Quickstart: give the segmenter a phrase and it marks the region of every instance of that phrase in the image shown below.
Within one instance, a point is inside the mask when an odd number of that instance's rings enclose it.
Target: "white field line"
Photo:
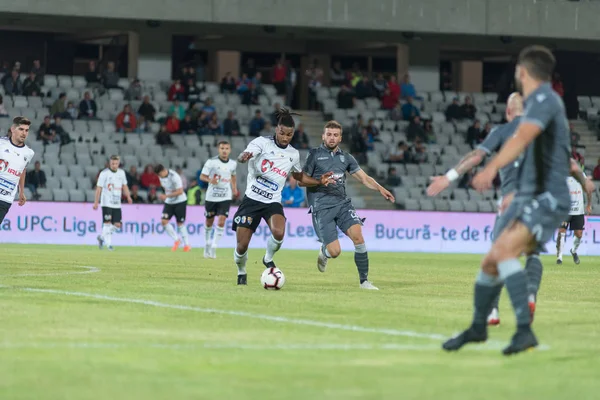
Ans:
[[[89,266],[78,266],[77,268],[86,269],[83,271],[71,271],[56,273],[34,273],[12,274],[4,274],[0,275],[0,277],[14,277],[37,276],[57,276],[68,275],[83,274],[87,274],[96,273],[102,271],[98,268]]]

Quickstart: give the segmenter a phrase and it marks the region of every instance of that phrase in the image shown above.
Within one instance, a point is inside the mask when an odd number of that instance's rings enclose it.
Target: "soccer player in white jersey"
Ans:
[[[34,151],[25,145],[31,123],[26,117],[19,116],[14,118],[10,129],[9,136],[0,138],[0,222],[2,222],[11,207],[18,188],[19,196],[18,206],[23,206],[26,202],[26,197],[24,193],[24,189],[27,166],[34,156]]]
[[[166,169],[163,165],[159,164],[155,166],[154,171],[159,177],[161,185],[165,189],[165,194],[160,194],[158,199],[164,202],[161,222],[166,233],[175,241],[171,251],[176,251],[179,247],[181,243],[178,236],[173,227],[169,222],[174,215],[175,217],[179,234],[184,245],[183,252],[189,252],[191,249],[185,224],[187,204],[187,197],[184,191],[182,179],[176,171],[170,169]]]
[[[125,172],[120,167],[120,157],[117,155],[112,155],[109,160],[109,168],[105,169],[100,173],[97,184],[93,209],[97,210],[100,203],[102,209],[103,223],[102,234],[97,237],[100,249],[106,246],[109,251],[113,251],[112,242],[112,234],[116,231],[121,228],[122,218],[121,200],[123,193],[130,205],[132,201],[127,183]]]
[[[216,250],[218,243],[222,237],[224,232],[226,219],[229,215],[229,211],[233,197],[237,197],[239,193],[237,187],[236,174],[237,162],[229,158],[231,151],[231,145],[226,141],[222,141],[218,143],[219,156],[209,159],[203,166],[200,177],[202,181],[209,183],[205,199],[205,243],[204,258],[216,258]],[[213,226],[215,216],[218,218],[217,225],[213,230]]]
[[[562,264],[563,248],[563,243],[566,243],[566,234],[567,228],[574,232],[574,237],[573,247],[569,250],[572,256],[575,264],[580,264],[580,259],[577,253],[579,247],[582,239],[585,222],[585,213],[591,214],[591,207],[592,201],[591,192],[587,192],[587,207],[584,206],[584,196],[583,198],[584,189],[580,183],[573,176],[567,177],[567,184],[569,189],[571,204],[568,219],[562,223],[559,229],[556,245],[557,251],[557,264]]]
[[[232,229],[236,232],[237,245],[234,254],[234,260],[238,269],[237,285],[247,285],[246,263],[248,258],[247,252],[250,241],[255,231],[263,218],[268,225],[271,232],[263,262],[266,268],[276,267],[273,261],[274,254],[278,251],[282,244],[285,232],[285,217],[281,201],[281,193],[285,185],[287,176],[291,173],[297,181],[308,186],[327,185],[332,182],[332,172],[324,173],[319,180],[310,177],[302,171],[299,152],[289,145],[295,130],[295,123],[291,113],[285,109],[280,109],[275,113],[278,123],[273,137],[258,137],[251,142],[237,160],[241,163],[249,162],[248,170],[247,187],[244,198],[235,215]]]

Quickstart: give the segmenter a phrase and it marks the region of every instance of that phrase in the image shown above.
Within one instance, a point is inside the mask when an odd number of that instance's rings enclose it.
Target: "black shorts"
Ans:
[[[244,197],[235,215],[232,230],[235,231],[238,226],[250,229],[254,232],[263,218],[267,222],[274,215],[281,215],[285,217],[282,204],[277,202],[273,203],[264,203],[253,200],[247,197]]]
[[[313,212],[313,226],[317,234],[319,241],[326,246],[334,241],[338,240],[338,228],[345,234],[353,225],[363,225],[364,220],[359,217],[353,205],[349,202],[345,202],[334,207]]]
[[[174,215],[177,223],[183,223],[186,219],[187,201],[174,204],[164,204],[162,215],[162,219],[166,220],[170,220]]]
[[[103,223],[109,223],[114,224],[121,223],[122,221],[122,212],[121,208],[102,207]]]
[[[231,204],[230,200],[215,202],[205,201],[205,218],[212,218],[216,216],[222,216],[228,217]]]
[[[0,201],[0,222],[2,222],[9,211],[11,207],[11,204],[3,201]]]
[[[581,215],[570,215],[566,220],[562,222],[561,227],[563,229],[568,229],[572,231],[584,230],[585,221],[585,217],[582,213]]]

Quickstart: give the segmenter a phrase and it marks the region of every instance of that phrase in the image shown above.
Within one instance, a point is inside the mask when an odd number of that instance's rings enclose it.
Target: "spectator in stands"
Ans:
[[[491,132],[492,126],[490,122],[486,122],[483,129],[482,129],[478,138],[478,143],[482,143],[489,134]]]
[[[166,125],[162,124],[159,130],[159,131],[156,136],[156,144],[162,146],[173,146],[173,144],[172,140],[170,136],[171,135],[167,129]],[[142,186],[145,187],[145,185],[143,181],[142,182]],[[142,175],[142,179],[144,175],[146,172]]]
[[[337,100],[338,108],[343,109],[350,109],[354,108],[354,104],[355,94],[350,86],[345,82],[341,87],[339,93],[338,91]]]
[[[585,164],[585,160],[583,156],[574,148],[572,148],[572,150],[571,157],[576,160],[579,164],[579,165],[583,166]]]
[[[4,105],[3,97],[4,96],[0,95],[0,118],[5,118],[9,117],[9,115]]]
[[[17,95],[22,95],[23,89],[22,83],[19,77],[19,73],[17,70],[13,70],[9,76],[4,83],[4,88],[5,94],[10,96]]]
[[[191,66],[190,65],[187,69],[187,73],[183,73],[181,81],[183,82],[187,82],[190,80],[192,80],[193,84],[195,85],[197,78],[197,74],[195,69]]]
[[[129,87],[126,92],[125,98],[130,101],[135,100],[141,100],[142,96],[142,86],[140,80],[136,78],[131,83]]]
[[[39,96],[41,92],[41,89],[36,78],[36,76],[34,72],[30,72],[29,76],[24,80],[23,85],[23,95],[28,96]]]
[[[403,106],[402,104],[402,109],[403,119],[407,121],[411,121],[416,116],[420,116],[420,112],[418,108],[413,104],[413,99],[412,97],[408,97],[406,98],[406,102]]]
[[[262,73],[259,71],[257,71],[254,77],[251,79],[252,83],[252,90],[256,91],[255,96],[257,97],[263,94],[264,90],[262,86]]]
[[[141,129],[143,127],[144,131],[148,132],[150,128],[150,124],[155,121],[155,117],[156,111],[155,107],[150,102],[150,98],[147,94],[143,99],[143,101],[139,108],[137,112],[139,116],[139,125]]]
[[[600,159],[598,159],[598,163],[595,167],[593,171],[593,180],[597,180],[596,181],[600,180]]]
[[[413,146],[413,151],[412,158],[413,162],[417,164],[426,163],[428,159],[428,154],[427,156],[426,148],[423,143],[423,142],[420,137],[415,138],[415,143]]]
[[[99,72],[97,70],[96,64],[94,61],[90,61],[89,64],[89,68],[85,75],[85,78],[87,83],[87,87],[93,89],[99,89],[102,87],[101,82],[101,76]]]
[[[223,122],[223,134],[229,136],[237,136],[241,134],[240,129],[240,125],[237,119],[235,119],[233,111],[228,111],[227,116],[227,117]]]
[[[359,63],[354,63],[353,66],[352,71],[350,74],[349,78],[351,87],[355,87],[359,81],[360,82],[362,79],[363,75],[358,64]]]
[[[64,129],[62,125],[61,117],[59,116],[55,116],[54,122],[51,126],[51,128],[55,133],[58,138],[59,138],[61,146],[72,142],[73,141],[69,134]]]
[[[73,120],[77,119],[79,116],[79,109],[77,106],[76,108],[74,104],[71,100],[67,103],[66,114],[68,114],[68,119]]]
[[[185,88],[185,97],[186,101],[193,102],[195,102],[199,100],[201,91],[197,86],[193,79],[188,79]]]
[[[401,87],[397,81],[397,79],[396,75],[392,74],[387,84],[387,86],[390,90],[391,95],[395,97],[398,101],[399,100],[401,93]]]
[[[174,112],[166,119],[165,124],[167,131],[172,134],[181,132],[180,131],[180,123],[179,116],[177,112]]]
[[[198,133],[199,135],[203,135],[208,133],[208,124],[210,120],[210,118],[208,114],[204,111],[202,111],[198,117],[197,119]]]
[[[212,98],[206,98],[204,105],[201,109],[202,112],[206,113],[206,117],[209,118],[210,116],[211,115],[216,112],[216,108],[212,105]]]
[[[117,132],[128,133],[137,132],[137,120],[135,114],[133,113],[129,104],[126,104],[121,112],[117,115],[116,120],[116,126]]]
[[[564,97],[564,87],[562,81],[558,72],[554,72],[553,78],[552,81],[552,87],[554,91],[562,97]]]
[[[436,137],[432,122],[430,120],[426,120],[424,124],[425,142],[428,144],[435,144],[437,140]]]
[[[386,161],[390,163],[402,163],[404,164],[412,162],[412,157],[408,145],[403,141],[399,141],[396,148],[390,150]]]
[[[185,89],[181,83],[182,82],[178,79],[174,81],[174,82],[170,87],[168,91],[168,96],[167,96],[169,101],[173,101],[177,100],[181,101],[185,100]]]
[[[464,102],[465,103],[461,106],[462,118],[467,119],[473,120],[474,119],[477,112],[477,111],[476,107],[472,104],[472,100],[470,96],[466,96]]]
[[[191,102],[190,101],[188,109],[186,113],[189,114],[194,121],[198,121],[197,120],[200,114],[200,108],[199,103],[195,103]]]
[[[153,166],[149,163],[145,168],[140,178],[141,186],[145,189],[160,187],[160,181],[158,176],[154,172]]]
[[[398,98],[392,94],[389,88],[385,88],[382,98],[382,109],[387,110],[393,110],[396,106],[398,103]]]
[[[130,166],[129,171],[126,171],[126,178],[128,186],[131,187],[134,185],[139,185],[140,183],[140,175],[137,170],[137,166],[134,165]]]
[[[260,110],[256,110],[255,115],[249,124],[249,135],[255,137],[261,136],[260,135],[260,133],[263,129],[265,125],[265,121],[262,116],[262,114]]]
[[[397,187],[402,185],[402,181],[400,177],[397,173],[397,169],[395,167],[392,167],[388,168],[388,176],[385,182],[385,187],[389,190],[392,188]]]
[[[45,72],[43,68],[39,59],[34,59],[32,68],[30,72],[35,75],[35,82],[37,83],[38,87],[40,87],[44,85],[44,76]]]
[[[182,120],[185,116],[186,112],[184,106],[180,103],[179,99],[176,98],[173,103],[170,107],[168,111],[168,115],[171,116],[175,114],[178,120]]]
[[[322,86],[323,72],[321,68],[317,59],[314,59],[312,63],[309,68],[305,72],[306,77],[307,75],[308,81],[309,105],[309,110],[318,110],[317,93],[318,89]]]
[[[291,142],[290,142],[293,147],[297,149],[308,149],[309,147],[309,141],[308,136],[305,131],[304,126],[301,122],[297,127],[293,137],[292,138]]]
[[[583,148],[587,147],[579,144],[581,138],[580,134],[575,131],[572,123],[569,123],[569,126],[571,138],[571,146],[577,148]]]
[[[148,196],[147,200],[148,204],[158,204],[159,202],[158,196],[157,193],[157,188],[155,187],[151,187],[148,192]]]
[[[222,134],[222,127],[218,119],[217,113],[216,112],[211,114],[210,119],[208,125],[208,130],[209,134],[218,135]]]
[[[144,204],[145,200],[139,195],[139,185],[137,184],[130,184],[128,180],[128,185],[131,189],[130,188],[130,193],[133,205],[134,204]]]
[[[330,71],[330,77],[331,85],[335,87],[337,87],[341,86],[348,81],[347,80],[346,72],[342,69],[340,61],[335,61]]]
[[[422,141],[426,140],[426,134],[424,129],[421,123],[421,120],[419,116],[414,116],[406,130],[407,138],[408,142],[413,142],[418,139]]]
[[[39,161],[34,162],[34,169],[27,172],[25,186],[31,191],[34,196],[34,199],[37,199],[37,188],[45,188],[47,183],[45,172],[41,169],[41,165]]]
[[[477,141],[480,136],[481,130],[480,120],[474,120],[472,126],[468,128],[466,139],[466,143],[470,145],[473,150],[477,144]]]
[[[227,93],[231,94],[235,93],[237,88],[237,84],[236,81],[231,72],[227,72],[225,76],[222,78],[220,87],[221,89],[221,93]]]
[[[249,78],[253,78],[257,71],[254,60],[255,59],[249,58],[246,63],[245,67],[244,67],[242,72]]]
[[[238,81],[237,84],[237,92],[241,97],[241,103],[245,105],[250,105],[251,101],[251,93],[250,93],[252,81],[248,77],[248,75],[244,73]]]
[[[361,100],[365,99],[369,97],[375,97],[374,89],[372,84],[367,76],[363,76],[362,80],[357,83],[355,87],[356,98]]]
[[[418,98],[417,95],[416,90],[414,86],[410,81],[410,77],[408,73],[404,75],[402,85],[401,83],[400,91],[402,98],[406,99],[411,98]]]
[[[5,74],[5,75],[9,73],[10,69],[10,63],[7,61],[3,61],[0,68],[0,74]]]
[[[84,94],[84,99],[80,102],[79,107],[79,119],[96,119],[97,107],[97,103],[91,98],[91,94],[88,90]]]
[[[59,94],[59,98],[53,103],[50,110],[50,114],[53,116],[59,115],[59,116],[68,118],[68,115],[66,115],[67,99],[66,93],[63,92]]]
[[[42,124],[38,130],[38,140],[42,140],[44,145],[48,145],[54,143],[60,143],[60,138],[56,136],[56,132],[52,128],[51,120],[50,116],[45,116]]]
[[[350,146],[351,153],[357,160],[359,164],[363,164],[367,162],[367,154],[368,150],[367,137],[367,130],[363,127],[358,131],[353,134],[352,139]]]
[[[378,73],[375,79],[374,79],[372,83],[374,90],[374,94],[379,98],[381,98],[384,94],[387,88],[387,82],[384,77],[382,73]]]
[[[104,88],[109,89],[119,89],[123,90],[123,88],[118,85],[120,77],[118,73],[115,69],[115,62],[108,62],[107,67],[102,76],[102,81]]]
[[[379,138],[379,130],[375,124],[375,119],[371,117],[368,121],[366,128],[367,129],[368,141],[370,143],[372,143],[376,141],[379,141],[378,136]]]
[[[394,121],[397,121],[404,120],[404,116],[402,108],[402,106],[398,101],[395,106],[390,112],[390,119]]]
[[[270,122],[268,121],[266,121],[262,130],[261,130],[259,135],[262,136],[271,136],[273,135],[272,126]]]
[[[296,69],[292,66],[290,61],[288,59],[286,66],[287,73],[286,76],[286,88],[285,101],[287,105],[291,107],[294,103],[294,94],[296,90],[297,82],[297,73]]]
[[[272,82],[276,89],[278,95],[285,95],[286,89],[286,82],[287,69],[285,64],[285,60],[281,59],[278,59],[275,65],[272,70]]]
[[[290,173],[288,176],[288,181],[286,185],[282,191],[282,203],[284,207],[289,207],[298,208],[303,206],[305,198],[305,194],[303,189],[297,185],[297,182]]]
[[[459,106],[459,101],[458,97],[454,97],[451,104],[448,106],[445,112],[446,120],[449,122],[457,121],[463,119],[463,115],[464,115],[463,111],[460,105]]]
[[[186,114],[184,118],[180,123],[180,129],[179,129],[182,134],[196,134],[198,129],[197,125],[197,121],[193,120],[190,114]]]

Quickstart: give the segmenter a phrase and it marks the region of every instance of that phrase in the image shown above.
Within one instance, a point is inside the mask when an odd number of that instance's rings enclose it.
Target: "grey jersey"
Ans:
[[[322,175],[328,172],[333,172],[333,178],[336,183],[325,186],[307,187],[307,198],[308,204],[312,211],[316,211],[334,207],[342,203],[350,201],[346,193],[346,173],[354,174],[361,169],[355,158],[350,154],[338,148],[337,152],[332,152],[323,145],[310,150],[303,170],[306,174],[316,179],[320,179]]]
[[[494,128],[477,148],[486,152],[488,156],[495,152],[499,151],[502,146],[514,135],[518,126],[521,121],[521,117],[516,117],[512,121]],[[503,196],[513,192],[516,190],[516,184],[518,177],[518,170],[524,155],[522,154],[513,162],[507,165],[499,171],[501,182],[501,192]]]
[[[530,123],[538,126],[543,130],[526,149],[524,155],[523,164],[519,171],[519,177],[517,185],[518,196],[534,197],[547,192],[556,199],[558,207],[564,207],[568,209],[570,202],[567,179],[570,174],[570,136],[568,123],[563,102],[557,93],[553,91],[549,83],[545,83],[528,96],[524,103],[525,111],[521,123]]]

